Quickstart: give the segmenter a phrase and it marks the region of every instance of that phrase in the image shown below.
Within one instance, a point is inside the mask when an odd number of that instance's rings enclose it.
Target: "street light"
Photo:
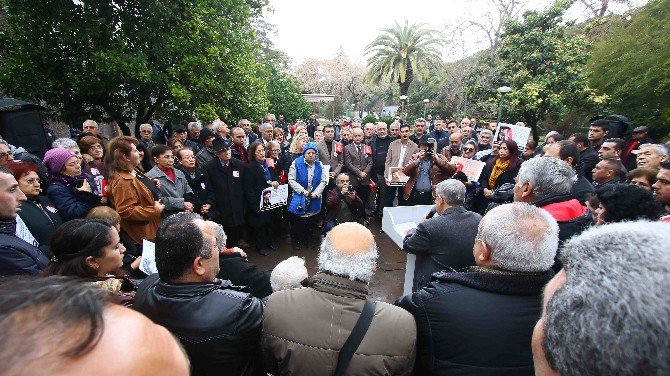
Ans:
[[[510,87],[506,86],[502,86],[497,88],[497,93],[498,91],[501,95],[500,101],[499,103],[497,121],[499,125],[501,121],[502,112],[502,108],[505,94],[511,91],[512,90]]]
[[[406,95],[402,95],[398,98],[401,100],[401,116],[403,120],[403,122],[406,118],[406,102],[408,98],[408,96]]]
[[[424,119],[425,119],[427,115],[426,116],[427,110],[427,104],[429,103],[429,99],[423,99],[424,107]]]

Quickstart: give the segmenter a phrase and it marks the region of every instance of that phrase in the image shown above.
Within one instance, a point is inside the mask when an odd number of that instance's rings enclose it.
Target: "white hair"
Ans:
[[[664,157],[668,155],[668,150],[665,146],[661,144],[657,144],[647,143],[648,144],[644,144],[640,145],[638,149],[641,150],[644,148],[649,148],[654,149],[656,154],[660,156]]]
[[[568,241],[561,253],[567,278],[564,285],[556,291],[547,304],[544,322],[544,335],[543,346],[548,362],[562,374],[583,375],[587,374],[612,375],[670,374],[670,301],[667,296],[670,286],[670,224],[647,221],[609,224],[589,229]]]
[[[305,264],[305,260],[296,256],[292,256],[287,259],[282,261],[272,270],[270,278],[271,286],[274,292],[289,289],[301,287],[301,282],[307,278],[308,278],[308,272]]]
[[[493,137],[493,134],[491,130],[487,129],[484,129],[480,131],[480,135],[487,135],[491,137]]]
[[[371,248],[365,251],[352,254],[343,254],[333,246],[327,234],[322,242],[318,256],[318,264],[320,270],[325,271],[341,276],[346,277],[352,280],[357,279],[368,283],[372,277],[374,264],[377,258],[378,252],[375,242],[373,241]]]
[[[553,264],[559,243],[558,234],[559,230],[557,222],[549,213],[544,210],[529,204],[517,202],[499,206],[488,212],[482,219],[479,225],[478,238],[489,246],[492,260],[496,266],[506,270],[521,272],[540,272],[548,270]]]
[[[197,129],[202,130],[202,126],[201,123],[196,121],[197,122],[189,122],[187,127],[189,130],[193,129]]]
[[[85,121],[84,121],[82,125],[91,125],[97,128],[99,127],[97,122],[93,120],[89,119]]]
[[[460,181],[453,179],[446,179],[436,185],[435,190],[436,195],[441,197],[445,201],[447,205],[454,206],[462,206],[465,200],[466,188],[464,184]]]
[[[218,119],[212,122],[212,129],[216,131],[220,126],[225,125],[225,124],[222,120]]]
[[[52,148],[65,148],[67,149],[76,147],[77,149],[78,147],[77,143],[72,139],[70,138],[59,138],[55,140],[54,140],[52,144]]]
[[[266,130],[269,126],[270,129],[272,129],[274,128],[272,124],[268,123],[263,123],[260,127],[260,131],[262,132]]]
[[[147,129],[153,130],[152,125],[146,123],[139,125],[139,129],[141,132],[141,130],[145,129],[149,128]]]
[[[577,175],[570,165],[566,162],[560,159],[552,157],[546,157],[542,158],[532,158],[522,164],[517,176],[519,186],[530,182],[534,196],[539,200],[554,196],[562,195],[570,193],[573,185],[577,178]]]
[[[217,248],[221,250],[225,248],[227,237],[223,228],[222,225],[212,221],[206,221],[206,225],[213,231],[216,242]]]

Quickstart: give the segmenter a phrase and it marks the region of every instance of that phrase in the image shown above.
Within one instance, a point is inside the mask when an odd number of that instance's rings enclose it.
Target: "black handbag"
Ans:
[[[511,183],[504,183],[499,187],[494,190],[490,198],[490,201],[502,204],[503,203],[508,203],[513,201],[514,195],[514,188],[515,184]]]

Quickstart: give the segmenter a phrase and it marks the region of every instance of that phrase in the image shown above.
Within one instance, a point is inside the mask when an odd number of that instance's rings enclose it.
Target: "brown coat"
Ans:
[[[280,291],[271,295],[265,307],[261,346],[267,371],[283,375],[333,375],[337,362],[339,351],[350,334],[363,309],[365,299],[368,294],[368,287],[366,283],[324,273],[318,273],[311,279],[312,287]],[[377,302],[374,316],[371,324],[347,369],[347,375],[410,375],[413,368],[416,349],[416,327],[414,319],[407,311],[383,302]]]
[[[364,153],[366,146],[369,147],[363,143],[360,145],[362,152],[361,151],[362,158],[360,158],[355,143],[350,144],[345,146],[343,159],[344,161],[345,172],[350,176],[350,184],[357,187],[359,184],[366,185],[370,185],[370,175],[373,166],[372,155]],[[368,175],[363,179],[358,179],[362,171]]]
[[[158,228],[161,222],[161,213],[154,205],[155,203],[151,191],[141,182],[128,172],[117,172],[111,179],[108,186],[109,201],[121,217],[121,227],[131,238],[136,244],[141,244],[143,239],[154,240]]]
[[[456,172],[456,167],[450,164],[444,155],[440,154],[434,154],[435,158],[431,167],[430,176],[432,190],[434,193],[435,186],[442,181],[451,176]],[[403,169],[403,173],[410,177],[404,188],[403,199],[408,200],[416,182],[418,175],[418,169],[412,161]]]
[[[398,139],[393,141],[390,145],[388,151],[385,163],[385,169],[384,173],[385,179],[388,179],[390,172],[390,167],[396,167],[399,161],[401,152],[402,144],[401,140]],[[407,147],[401,166],[404,167],[410,162],[412,155],[418,151],[418,147],[414,141],[408,140]]]

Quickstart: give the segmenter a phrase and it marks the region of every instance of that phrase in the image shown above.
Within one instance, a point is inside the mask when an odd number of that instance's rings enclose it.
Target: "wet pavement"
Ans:
[[[379,255],[377,262],[377,267],[370,284],[370,295],[375,300],[392,303],[402,295],[406,256],[387,235],[381,232],[381,219],[375,219],[370,223],[369,228],[372,232],[377,244]],[[305,257],[309,276],[313,275],[318,271],[316,258],[317,256],[318,244],[298,251],[293,250],[290,243],[290,239],[287,228],[285,234],[277,243],[278,249],[270,252],[268,256],[263,256],[257,253],[253,247],[245,250],[249,261],[255,264],[269,275],[273,268],[280,262],[291,256]],[[311,242],[316,243],[316,235]]]

